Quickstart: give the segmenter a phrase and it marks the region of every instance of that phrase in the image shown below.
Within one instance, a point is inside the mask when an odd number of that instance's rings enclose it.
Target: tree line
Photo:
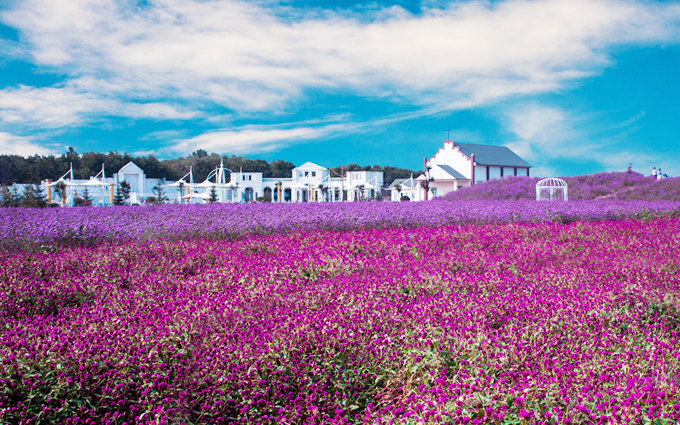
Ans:
[[[152,155],[144,156],[136,156],[126,153],[112,152],[106,153],[88,152],[80,155],[71,146],[67,152],[59,156],[53,155],[43,156],[37,155],[26,157],[15,155],[0,155],[0,185],[8,186],[14,183],[37,184],[46,179],[56,180],[68,171],[72,163],[75,179],[88,179],[100,172],[103,164],[107,176],[111,176],[131,160],[143,170],[148,178],[163,178],[170,181],[180,179],[192,167],[195,182],[200,182],[223,161],[226,168],[234,171],[261,172],[264,178],[291,177],[294,164],[283,160],[268,161],[260,159],[252,159],[234,155],[223,156],[200,149],[185,157],[161,160]],[[331,177],[338,177],[349,171],[382,171],[384,175],[384,184],[389,185],[395,178],[408,178],[412,173],[415,177],[421,172],[390,166],[361,166],[353,163],[348,165],[331,168]]]

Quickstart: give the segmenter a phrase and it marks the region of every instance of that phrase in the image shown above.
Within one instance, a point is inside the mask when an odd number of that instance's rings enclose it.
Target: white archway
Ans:
[[[565,180],[557,178],[547,178],[539,181],[536,185],[536,201],[552,201],[557,200],[564,201],[568,201],[568,186]]]

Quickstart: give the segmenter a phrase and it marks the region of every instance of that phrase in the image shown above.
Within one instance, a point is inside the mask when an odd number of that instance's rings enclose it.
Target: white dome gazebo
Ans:
[[[552,201],[557,200],[564,201],[568,201],[568,186],[565,180],[557,178],[547,178],[539,181],[536,185],[536,201]]]

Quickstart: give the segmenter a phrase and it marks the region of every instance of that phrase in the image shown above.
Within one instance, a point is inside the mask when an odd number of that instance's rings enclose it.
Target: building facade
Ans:
[[[424,158],[424,172],[415,179],[419,184],[415,185],[409,184],[409,199],[418,201],[436,198],[445,194],[476,183],[513,175],[518,176],[529,176],[531,166],[506,146],[496,146],[476,144],[456,143],[452,140],[447,140],[430,159]],[[392,201],[402,198],[397,188],[390,186]],[[403,189],[404,185],[400,185],[398,189]]]
[[[194,183],[192,170],[180,180],[170,182],[160,179],[146,177],[144,171],[133,162],[129,162],[110,177],[106,177],[103,169],[98,175],[86,180],[69,178],[69,172],[56,181],[43,181],[41,185],[46,194],[48,202],[69,206],[73,205],[75,200],[83,197],[86,190],[94,205],[113,205],[115,193],[121,182],[126,181],[130,188],[128,204],[142,204],[155,197],[154,188],[162,188],[164,195],[170,203],[204,203],[214,198],[216,202],[240,203],[260,201],[281,202],[335,202],[380,199],[380,190],[383,185],[383,173],[371,171],[352,171],[336,177],[331,177],[329,169],[310,162],[305,163],[293,169],[291,177],[283,178],[264,178],[262,172],[249,172],[228,170],[221,165],[210,173],[204,182]]]

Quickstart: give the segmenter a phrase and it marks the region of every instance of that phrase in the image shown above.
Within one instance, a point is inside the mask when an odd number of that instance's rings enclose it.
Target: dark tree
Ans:
[[[421,185],[424,189],[425,191],[425,195],[424,200],[428,200],[430,184],[434,179],[430,174],[431,167],[427,166],[424,173],[425,179],[421,181]]]
[[[125,180],[124,180],[120,182],[119,186],[120,188],[125,202],[128,202],[130,197],[131,187],[129,183]]]
[[[152,190],[154,194],[153,203],[159,205],[165,203],[168,199],[165,195],[164,190],[161,184],[160,183],[155,186],[154,186]]]
[[[55,191],[55,194],[59,196],[61,201],[61,205],[64,206],[66,202],[67,196],[67,186],[65,182],[63,181],[57,181],[59,182],[55,183],[53,187]]]
[[[5,156],[0,156],[0,185],[9,185],[13,183],[12,178],[12,168],[10,160]]]
[[[218,195],[217,191],[216,186],[211,186],[211,188],[209,194],[208,202],[211,203],[216,203],[218,200]]]
[[[113,205],[124,205],[126,200],[122,189],[120,185],[117,185],[115,193],[113,199]]]
[[[20,203],[20,196],[16,187],[17,186],[8,186],[4,185],[0,187],[0,207],[18,207]]]
[[[29,184],[25,187],[20,200],[20,206],[26,207],[39,208],[44,208],[46,205],[45,196],[40,186],[38,185]]]
[[[93,199],[89,192],[88,188],[86,187],[84,190],[82,198],[83,200],[82,206],[91,206],[93,202]]]

